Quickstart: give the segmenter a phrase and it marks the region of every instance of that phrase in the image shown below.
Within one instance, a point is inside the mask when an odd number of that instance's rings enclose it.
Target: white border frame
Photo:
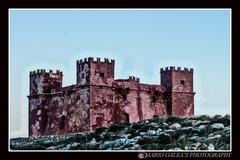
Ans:
[[[8,11],[8,52],[9,57],[8,64],[8,77],[10,81],[10,77],[11,79],[9,72],[10,74],[10,52],[11,54],[10,47],[10,12],[16,10],[114,10],[164,10],[228,10],[230,13],[230,64],[230,131],[231,129],[230,136],[230,150],[212,150],[214,151],[208,150],[11,150],[10,147],[10,101],[10,82],[8,85],[8,92],[9,90],[8,99],[8,148],[8,152],[138,152],[136,153],[145,152],[232,152],[232,64],[232,14],[232,9],[230,8],[219,9],[215,8],[204,8],[200,9],[182,8],[181,9],[177,8],[146,8],[142,9],[130,8],[125,9],[105,8],[100,8],[102,9],[96,8],[88,8],[90,9],[82,8],[68,8],[64,9],[56,8],[44,8],[46,9],[41,8],[37,9],[25,8],[17,9],[13,8],[9,8]]]

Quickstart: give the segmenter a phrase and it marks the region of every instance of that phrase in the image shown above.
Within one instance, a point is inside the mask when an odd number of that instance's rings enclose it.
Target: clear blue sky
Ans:
[[[139,77],[141,82],[146,83],[160,84],[160,67],[170,66],[170,65],[194,68],[195,113],[196,114],[230,114],[230,50],[231,26],[230,22],[231,16],[230,10],[13,10],[9,12],[10,24],[9,36],[10,38],[10,57],[9,61],[10,65],[10,136],[27,136],[28,112],[29,76],[29,71],[40,69],[59,69],[63,71],[64,75],[64,86],[75,84],[76,80],[76,60],[91,56],[96,57],[116,59],[115,72],[115,78],[127,78],[130,74]]]

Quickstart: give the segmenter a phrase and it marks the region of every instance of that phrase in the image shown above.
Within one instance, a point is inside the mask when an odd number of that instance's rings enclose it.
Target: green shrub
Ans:
[[[126,126],[126,124],[124,123],[115,123],[110,126],[108,131],[111,132],[116,132],[121,130],[125,128]]]
[[[182,121],[181,118],[173,116],[169,116],[166,120],[167,123],[172,123],[170,124],[175,123],[180,123]]]

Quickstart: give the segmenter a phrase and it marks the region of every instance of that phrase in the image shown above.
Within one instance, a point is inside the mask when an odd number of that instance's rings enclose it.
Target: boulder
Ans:
[[[189,138],[188,137],[188,141],[193,142],[194,142],[194,143],[199,141],[199,136],[193,136]]]
[[[140,132],[139,135],[142,136],[149,134],[146,132]]]
[[[156,130],[156,135],[158,135],[159,136],[162,131],[161,127],[160,129],[159,127],[157,131]]]
[[[175,123],[173,124],[168,128],[176,130],[181,128],[181,125],[179,123]]]
[[[193,127],[189,126],[187,127],[183,127],[179,130],[183,133],[188,134],[192,132],[193,131]]]
[[[201,125],[206,125],[210,124],[210,121],[206,121],[196,120],[198,121],[194,121],[192,125],[194,126],[192,127],[197,127]]]
[[[156,135],[156,131],[154,130],[148,130],[147,134],[150,136],[152,136]]]
[[[200,132],[200,133],[205,131],[207,126],[208,125],[201,125],[195,129],[195,131]]]
[[[142,139],[142,137],[141,136],[137,136],[131,139],[128,139],[127,143],[134,144],[138,142],[138,141]]]
[[[211,128],[214,129],[218,130],[223,129],[224,129],[224,125],[221,123],[215,123],[211,125]]]
[[[171,129],[166,130],[164,131],[166,134],[173,135],[175,134],[175,130]]]
[[[199,150],[199,149],[201,145],[201,143],[199,142],[195,143],[194,143],[187,146],[188,147],[184,149],[191,150]]]
[[[182,137],[181,135],[177,141],[177,143],[183,144],[184,142],[185,144],[186,139],[186,135],[182,135]]]
[[[214,145],[210,143],[208,146],[208,150],[215,150],[215,149]]]
[[[132,145],[131,150],[136,150],[140,149],[140,146],[141,145],[137,144],[133,146]]]

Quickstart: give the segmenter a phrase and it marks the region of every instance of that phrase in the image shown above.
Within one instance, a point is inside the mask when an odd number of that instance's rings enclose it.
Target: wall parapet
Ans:
[[[185,72],[193,72],[193,68],[189,68],[185,67],[181,68],[182,67],[169,66],[171,67],[167,67],[163,68],[164,67],[160,68],[161,73],[162,72],[170,71]]]
[[[84,63],[93,62],[100,63],[104,63],[115,64],[115,60],[113,59],[111,59],[105,58],[101,60],[100,56],[99,58],[98,56],[95,60],[94,57],[87,57],[89,58],[85,58],[83,59],[77,60],[77,64]]]
[[[64,73],[62,71],[58,70],[57,70],[54,72],[53,70],[49,69],[49,71],[47,71],[44,69],[36,69],[38,70],[30,71],[30,75],[37,75],[47,73],[54,74],[58,74],[62,75]]]
[[[132,82],[135,82],[139,83],[140,82],[140,78],[138,78],[134,76],[129,76],[128,80]]]

